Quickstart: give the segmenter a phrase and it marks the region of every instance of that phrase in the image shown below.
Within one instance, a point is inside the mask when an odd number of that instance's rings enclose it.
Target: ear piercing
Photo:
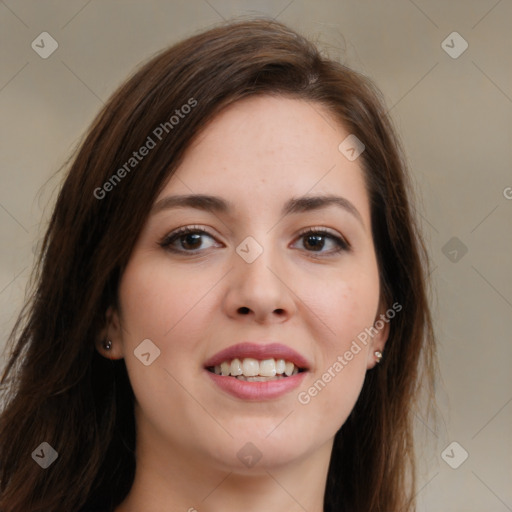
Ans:
[[[374,353],[376,360],[377,364],[381,362],[382,357],[383,357],[381,352],[379,351],[375,351]]]
[[[105,341],[104,339],[103,345],[105,349],[106,350],[110,350],[112,346],[112,341],[108,339],[106,339]]]

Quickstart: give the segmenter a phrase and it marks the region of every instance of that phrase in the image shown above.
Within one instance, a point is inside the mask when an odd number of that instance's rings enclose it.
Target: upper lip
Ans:
[[[310,365],[306,358],[293,349],[280,343],[270,342],[261,342],[257,343],[251,342],[243,342],[231,346],[218,352],[206,361],[205,368],[212,367],[220,364],[225,361],[231,361],[236,358],[240,359],[249,358],[254,358],[259,360],[272,359],[283,359],[291,362],[301,369],[308,369]]]

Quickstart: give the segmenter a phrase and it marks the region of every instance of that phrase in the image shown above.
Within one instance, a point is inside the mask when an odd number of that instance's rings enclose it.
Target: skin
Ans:
[[[230,213],[208,212],[192,208],[166,209],[148,217],[120,282],[118,311],[108,309],[106,336],[113,341],[109,352],[98,343],[98,350],[107,358],[124,358],[136,399],[137,469],[133,488],[115,512],[162,512],[172,510],[194,511],[322,511],[326,477],[334,436],[355,405],[367,372],[376,364],[374,350],[383,351],[388,334],[388,323],[347,364],[306,406],[298,402],[298,393],[311,387],[349,348],[354,340],[388,308],[380,302],[379,276],[371,229],[369,202],[359,158],[351,163],[337,148],[349,134],[322,106],[297,99],[264,96],[245,99],[225,109],[209,125],[189,149],[180,167],[154,203],[169,195],[198,193],[218,196],[233,203],[235,209]],[[213,383],[202,367],[207,359],[221,350],[243,340],[274,340],[294,348],[310,361],[310,368],[300,387],[276,399],[252,402],[229,396]],[[281,207],[292,197],[330,194],[342,195],[358,210],[360,218],[337,206],[282,216]],[[193,225],[209,232],[197,240],[181,236],[171,246],[184,252],[178,255],[158,243],[176,228]],[[316,246],[300,232],[307,228],[321,228],[348,241],[352,249],[336,253],[337,243],[325,235]],[[160,356],[146,367],[133,353],[143,339],[150,339],[160,349]],[[264,251],[253,263],[247,263],[235,250],[247,236],[253,237]],[[249,441],[263,454],[257,464],[248,469],[236,454]]]

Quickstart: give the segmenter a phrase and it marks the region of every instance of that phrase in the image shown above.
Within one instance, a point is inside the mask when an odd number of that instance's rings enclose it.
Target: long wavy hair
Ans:
[[[97,116],[70,163],[49,222],[33,274],[31,291],[7,342],[10,350],[1,383],[5,387],[3,408],[0,418],[0,511],[5,512],[70,512],[85,506],[115,508],[129,492],[135,473],[135,442],[134,397],[123,360],[112,361],[100,356],[94,345],[105,326],[105,311],[116,302],[119,282],[153,202],[182,159],[193,139],[223,108],[243,98],[255,95],[280,95],[323,104],[344,127],[366,144],[360,159],[370,200],[372,229],[380,274],[382,299],[387,305],[397,302],[404,308],[391,322],[384,361],[367,375],[360,397],[350,415],[335,437],[323,502],[326,512],[409,512],[414,510],[415,476],[412,419],[420,388],[433,389],[435,350],[428,289],[428,258],[413,207],[413,190],[400,144],[380,93],[369,79],[322,53],[315,44],[284,25],[269,19],[230,21],[193,36],[158,53],[142,66],[115,92]],[[112,177],[158,127],[167,126],[160,143],[119,180]],[[58,453],[57,461],[44,470],[30,458],[41,442],[48,442]],[[196,101],[175,127],[168,121],[177,110]]]

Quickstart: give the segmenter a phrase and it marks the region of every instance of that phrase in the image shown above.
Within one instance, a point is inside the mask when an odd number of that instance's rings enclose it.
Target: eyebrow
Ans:
[[[188,195],[181,195],[167,196],[156,202],[152,209],[151,214],[154,215],[164,210],[179,208],[192,208],[209,212],[223,214],[227,214],[233,211],[234,207],[232,203],[220,197],[202,194],[192,194]],[[346,211],[354,216],[364,227],[364,223],[361,214],[353,204],[347,199],[343,197],[334,195],[323,195],[319,196],[305,196],[289,199],[285,204],[280,215],[284,216],[323,209],[333,206],[336,206]]]

